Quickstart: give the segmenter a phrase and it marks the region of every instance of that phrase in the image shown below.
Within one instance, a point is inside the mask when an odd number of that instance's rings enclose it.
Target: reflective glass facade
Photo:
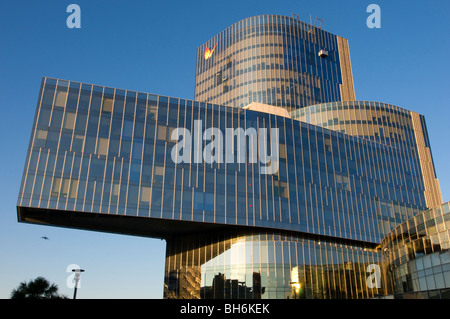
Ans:
[[[392,105],[384,103],[364,101],[344,101],[315,105],[291,112],[292,117],[302,121],[347,134],[360,137],[396,148],[402,148],[409,159],[413,174],[422,174],[424,185],[424,194],[427,207],[434,207],[443,203],[439,184],[435,170],[424,116],[414,112]],[[411,185],[411,180],[405,179],[404,185]]]
[[[310,105],[328,102],[355,99],[349,51],[347,40],[294,18],[276,15],[262,15],[245,19],[232,25],[197,48],[197,56],[195,100],[230,106],[242,107],[254,102],[258,102],[285,108],[289,111]],[[205,50],[212,53],[205,56]]]
[[[252,111],[105,87],[45,78],[39,104],[18,205],[55,209],[237,225],[277,228],[377,243],[398,223],[404,221],[425,208],[424,189],[419,166],[401,149],[332,131],[289,118]],[[191,163],[173,163],[171,152],[177,141],[171,139],[171,131],[179,126],[194,131],[194,119],[202,120],[202,131],[215,126],[225,133],[225,128],[263,128],[275,127],[279,129],[279,170],[274,174],[261,174],[261,163],[250,163],[247,156],[244,163],[195,163],[192,153]]]
[[[17,205],[19,221],[72,227],[162,238],[167,240],[165,298],[181,297],[204,298],[219,297],[274,298],[365,298],[382,293],[381,288],[370,288],[366,285],[367,265],[380,262],[380,254],[375,249],[384,237],[398,224],[426,209],[422,175],[406,149],[331,130],[283,116],[238,108],[43,77]],[[262,162],[251,162],[247,155],[241,164],[236,161],[210,162],[196,159],[192,151],[190,163],[174,161],[171,153],[178,140],[172,140],[172,132],[179,127],[194,131],[199,122],[201,132],[214,127],[225,133],[226,128],[261,131],[264,127],[279,129],[277,170],[270,174],[262,174]],[[200,143],[205,150],[210,142],[204,138]],[[248,137],[245,149],[248,156],[250,142]],[[224,133],[224,146],[229,137]]]
[[[382,242],[384,277],[386,281],[386,292],[398,298],[450,298],[450,243],[449,239],[450,231],[450,204],[446,203],[423,212],[396,227]]]
[[[165,298],[250,299],[319,299],[370,298],[381,294],[382,290],[367,285],[368,265],[380,263],[380,255],[373,245],[353,244],[340,240],[315,239],[295,234],[262,231],[260,232],[231,232],[195,235],[172,240],[168,242],[166,263],[166,273],[164,291]]]
[[[400,107],[384,103],[365,101],[345,101],[343,102],[338,102],[315,105],[291,112],[291,117],[305,122],[347,134],[362,137],[374,141],[396,147],[403,147],[403,145],[415,146],[414,129],[410,111]]]

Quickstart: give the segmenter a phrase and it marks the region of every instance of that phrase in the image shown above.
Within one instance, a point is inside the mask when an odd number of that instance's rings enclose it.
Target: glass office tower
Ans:
[[[229,106],[243,107],[253,102],[257,102],[282,107],[290,111],[309,105],[336,101],[355,100],[355,96],[348,41],[312,25],[307,24],[294,18],[276,15],[262,15],[245,19],[232,25],[197,48],[195,95],[195,100]]]
[[[245,109],[43,77],[38,100],[17,206],[19,221],[161,238],[167,240],[164,298],[369,298],[383,293],[383,287],[367,284],[368,266],[382,262],[378,246],[391,229],[427,208],[422,168],[411,156],[418,143],[412,138],[405,147],[339,132],[284,116]],[[244,162],[237,161],[237,148],[233,148],[235,157],[211,162],[194,154],[196,142],[205,155],[212,140],[206,133],[211,127],[223,132],[222,141],[214,151],[216,156],[230,140],[237,141],[239,129],[246,134]],[[275,144],[277,156],[270,159],[278,169],[268,173],[261,169],[267,162],[253,161],[249,155],[253,141],[269,145],[273,156]],[[185,151],[191,151],[187,161],[174,160],[173,151],[178,143],[177,127],[201,134],[185,141]],[[277,144],[259,132],[271,132],[277,128]],[[226,134],[228,127],[234,134]]]

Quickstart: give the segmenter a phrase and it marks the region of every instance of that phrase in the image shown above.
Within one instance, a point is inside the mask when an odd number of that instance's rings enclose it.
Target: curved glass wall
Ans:
[[[381,285],[377,287],[371,284],[369,265],[380,263],[380,254],[371,246],[358,245],[337,241],[318,240],[299,236],[272,232],[256,233],[240,233],[234,232],[196,235],[167,240],[164,298],[265,299],[304,299],[369,298],[382,294]]]
[[[415,146],[414,129],[410,111],[393,105],[378,102],[360,101],[345,101],[314,105],[297,110],[290,113],[291,117],[299,120],[305,122],[347,134],[364,138],[395,147],[401,147],[403,143],[411,146]]]
[[[390,234],[383,240],[381,248],[383,252],[383,270],[386,283],[387,293],[397,295],[401,297],[430,298],[435,297],[450,298],[450,243],[449,239],[450,233],[450,202],[423,212],[394,228]]]
[[[424,116],[414,112],[392,105],[384,103],[364,101],[343,101],[314,105],[297,110],[290,113],[292,118],[336,131],[370,140],[397,148],[403,148],[406,156],[410,162],[415,174],[422,174],[425,186],[424,193],[427,207],[433,207],[442,204],[442,198],[439,183],[437,179],[427,130]]]
[[[283,107],[290,111],[309,105],[345,99],[354,99],[354,91],[347,40],[293,18],[275,15],[262,15],[245,19],[232,25],[205,43],[198,47],[197,52],[195,100],[230,106],[242,107],[254,102]],[[340,94],[343,85],[346,89],[347,95]]]

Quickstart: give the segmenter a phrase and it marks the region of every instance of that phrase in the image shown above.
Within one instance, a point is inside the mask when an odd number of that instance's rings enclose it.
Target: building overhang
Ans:
[[[191,221],[137,216],[115,215],[74,211],[17,206],[18,221],[25,223],[68,228],[136,236],[169,240],[173,237],[187,236],[202,233],[225,232],[234,232],[238,234],[265,233],[277,233],[289,236],[294,236],[319,241],[333,242],[340,244],[352,245],[370,249],[375,249],[381,243],[368,242],[345,238],[322,235],[297,231],[266,227],[237,225],[195,221]]]

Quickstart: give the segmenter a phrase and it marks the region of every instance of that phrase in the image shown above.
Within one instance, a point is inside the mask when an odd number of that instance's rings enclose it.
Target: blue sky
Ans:
[[[450,200],[449,136],[450,100],[449,94],[450,50],[448,15],[450,11],[450,1],[382,1],[378,0],[266,1],[99,1],[3,1],[0,5],[0,146],[1,152],[0,169],[0,298],[9,298],[10,292],[22,281],[43,276],[59,286],[60,292],[71,297],[74,291],[66,286],[68,264],[77,264],[85,268],[77,298],[162,298],[164,269],[165,241],[154,239],[17,223],[16,204],[41,78],[46,76],[177,97],[193,99],[194,91],[196,47],[238,20],[261,14],[298,14],[301,20],[308,22],[316,17],[324,19],[323,29],[348,39],[357,99],[385,102],[409,109],[425,115],[435,164],[444,202]],[[381,29],[368,29],[366,7],[373,2],[381,7]],[[81,7],[81,29],[68,29],[66,8],[73,2]],[[51,240],[42,240],[40,236],[47,236]]]

